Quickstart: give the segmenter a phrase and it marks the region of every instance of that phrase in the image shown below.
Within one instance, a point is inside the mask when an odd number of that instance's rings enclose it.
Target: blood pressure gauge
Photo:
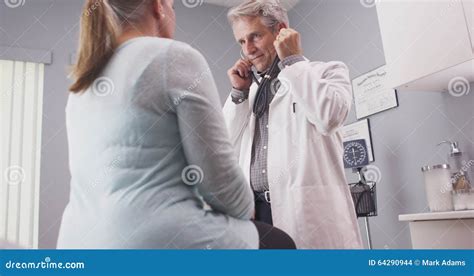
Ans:
[[[366,143],[364,139],[357,140],[353,140],[349,141],[343,143],[344,149],[343,159],[345,168],[356,168],[365,166],[369,164],[369,160],[367,147]]]

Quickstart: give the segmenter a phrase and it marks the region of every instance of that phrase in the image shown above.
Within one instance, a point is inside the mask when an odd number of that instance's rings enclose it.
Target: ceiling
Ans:
[[[243,1],[244,0],[180,0],[180,1],[191,3],[205,3],[212,4],[225,7],[232,7],[237,5]],[[288,11],[292,9],[300,0],[280,0],[280,1],[285,7]],[[56,2],[74,2],[78,0],[35,0],[34,2],[40,3],[51,2],[55,1]],[[175,0],[175,1],[179,1],[179,0]]]
[[[232,7],[237,5],[243,1],[241,0],[204,0],[205,3],[213,4],[226,7]],[[288,10],[292,9],[300,0],[280,0],[280,1],[285,7]],[[204,1],[202,0],[187,0],[189,1]]]

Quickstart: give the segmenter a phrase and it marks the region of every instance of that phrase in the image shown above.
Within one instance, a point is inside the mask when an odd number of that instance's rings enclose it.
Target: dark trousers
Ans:
[[[265,198],[257,193],[254,192],[255,208],[255,219],[256,221],[260,221],[266,223],[270,225],[273,225],[271,208],[271,204],[265,200]]]
[[[259,237],[259,249],[296,249],[295,243],[291,237],[286,233],[278,228],[262,222],[257,221],[253,221],[257,229]]]
[[[268,202],[263,193],[254,192],[255,208],[255,216],[254,223],[257,229],[259,236],[260,243],[259,248],[262,249],[296,249],[296,246],[292,238],[286,233],[280,229],[273,226],[271,207],[270,201]]]

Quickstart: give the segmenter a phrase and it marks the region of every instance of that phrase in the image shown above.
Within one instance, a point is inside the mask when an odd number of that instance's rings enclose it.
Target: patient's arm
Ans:
[[[254,210],[253,194],[239,166],[232,146],[230,142],[225,124],[217,91],[211,72],[205,60],[200,53],[190,47],[180,43],[177,47],[172,47],[167,56],[169,61],[167,71],[167,88],[170,93],[178,120],[182,143],[188,164],[197,166],[203,173],[203,181],[197,187],[205,200],[213,209],[240,219],[250,219]]]

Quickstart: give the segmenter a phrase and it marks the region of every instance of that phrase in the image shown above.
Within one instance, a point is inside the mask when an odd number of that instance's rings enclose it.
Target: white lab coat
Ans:
[[[342,139],[338,131],[347,117],[352,102],[351,87],[347,66],[340,62],[312,62],[305,60],[284,68],[278,77],[282,84],[270,105],[269,113],[268,168],[267,168],[273,220],[274,225],[287,232],[295,241],[298,248],[319,249],[350,248],[363,248],[353,204],[344,173]],[[254,82],[250,89],[248,100],[238,105],[234,104],[229,96],[224,107],[224,113],[232,142],[245,176],[249,180],[251,152],[255,126],[255,118],[252,109],[256,94],[257,86]]]

